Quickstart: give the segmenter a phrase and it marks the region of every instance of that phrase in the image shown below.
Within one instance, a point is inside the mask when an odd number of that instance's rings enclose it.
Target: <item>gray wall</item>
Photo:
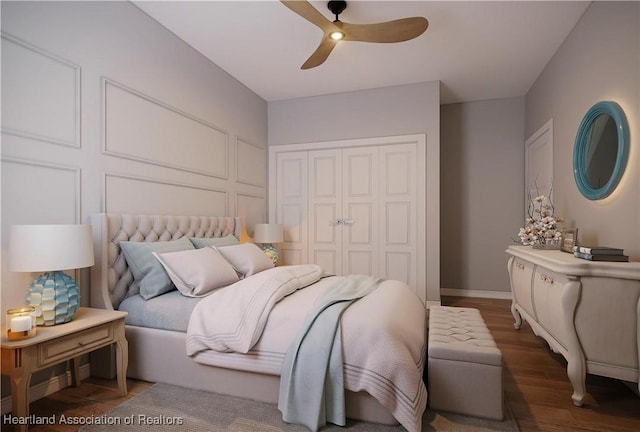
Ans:
[[[503,250],[513,241],[523,220],[524,160],[524,98],[513,98],[443,105],[441,111],[441,285],[443,289],[489,291],[510,291],[506,266],[507,256]]]
[[[103,211],[151,213],[248,215],[249,219],[266,220],[266,171],[267,103],[128,2],[2,2],[2,256],[6,257],[8,228],[13,224],[56,223],[88,223],[91,214]],[[17,287],[2,290],[2,310],[23,303],[25,291],[33,275],[2,271],[2,287]],[[88,281],[82,283],[82,304],[88,304]]]
[[[526,110],[525,133],[527,138],[553,117],[554,141],[554,194],[557,213],[565,218],[565,225],[579,228],[579,242],[621,247],[636,260],[640,259],[640,42],[640,2],[595,2],[588,9],[539,77],[526,96]],[[624,109],[630,128],[631,148],[625,173],[616,191],[604,200],[590,201],[584,198],[577,189],[573,176],[572,154],[575,136],[582,117],[592,105],[601,100],[616,101]]]
[[[1,307],[3,316],[6,309],[23,304],[28,285],[37,274],[15,273],[6,270],[7,234],[12,224],[88,223],[91,214],[106,211],[122,211],[148,213],[241,215],[250,222],[266,221],[266,177],[267,103],[128,2],[2,2],[1,6],[2,30],[2,215],[2,278]],[[89,305],[89,271],[74,272],[81,286],[81,305]],[[32,380],[32,384],[55,375],[60,371],[44,371]],[[180,133],[205,137],[196,143],[181,139]],[[2,380],[3,396],[9,391],[8,381]],[[207,137],[214,139],[211,148],[207,144]]]
[[[269,145],[279,145],[410,134],[426,134],[427,149],[426,202],[427,234],[426,244],[427,256],[427,301],[439,302],[440,298],[439,256],[440,242],[439,226],[440,136],[440,82],[426,82],[414,84],[290,100],[268,103]]]

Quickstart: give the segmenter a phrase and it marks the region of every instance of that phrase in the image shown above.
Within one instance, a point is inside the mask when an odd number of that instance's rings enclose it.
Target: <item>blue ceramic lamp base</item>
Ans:
[[[60,271],[46,273],[31,283],[26,299],[29,305],[35,307],[36,325],[50,326],[65,323],[71,321],[79,305],[80,297],[79,287],[73,278]]]
[[[266,255],[273,261],[274,265],[276,265],[279,259],[279,253],[277,249],[273,244],[269,243],[265,243],[260,245],[261,248]]]

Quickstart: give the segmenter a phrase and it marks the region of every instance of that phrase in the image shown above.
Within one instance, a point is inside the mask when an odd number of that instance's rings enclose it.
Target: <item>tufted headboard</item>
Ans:
[[[241,226],[239,218],[229,217],[195,216],[142,215],[114,214],[101,213],[92,216],[93,238],[94,245],[95,265],[91,270],[91,294],[90,303],[92,307],[107,309],[116,309],[125,296],[134,279],[128,267],[124,256],[119,245],[119,241],[143,241],[150,242],[174,240],[184,236],[209,238],[226,236],[232,234],[240,238]]]

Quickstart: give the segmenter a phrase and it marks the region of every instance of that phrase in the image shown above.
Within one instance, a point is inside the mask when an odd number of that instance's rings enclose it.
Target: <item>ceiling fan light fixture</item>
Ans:
[[[329,34],[329,36],[330,38],[335,41],[339,41],[343,39],[344,39],[345,35],[343,32],[339,31],[334,31]]]

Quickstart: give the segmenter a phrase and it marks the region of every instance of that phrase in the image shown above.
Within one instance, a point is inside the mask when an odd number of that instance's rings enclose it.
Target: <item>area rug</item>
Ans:
[[[264,403],[202,391],[188,389],[172,385],[157,383],[103,415],[85,419],[95,424],[82,426],[81,432],[145,431],[226,432],[308,432],[304,426],[284,423],[275,404]],[[517,425],[505,403],[505,420],[501,422],[427,410],[424,415],[422,431],[473,432],[497,431],[502,432],[518,432]],[[321,429],[321,432],[355,431],[360,432],[405,432],[403,426],[388,426],[349,420],[345,427],[329,425]]]

